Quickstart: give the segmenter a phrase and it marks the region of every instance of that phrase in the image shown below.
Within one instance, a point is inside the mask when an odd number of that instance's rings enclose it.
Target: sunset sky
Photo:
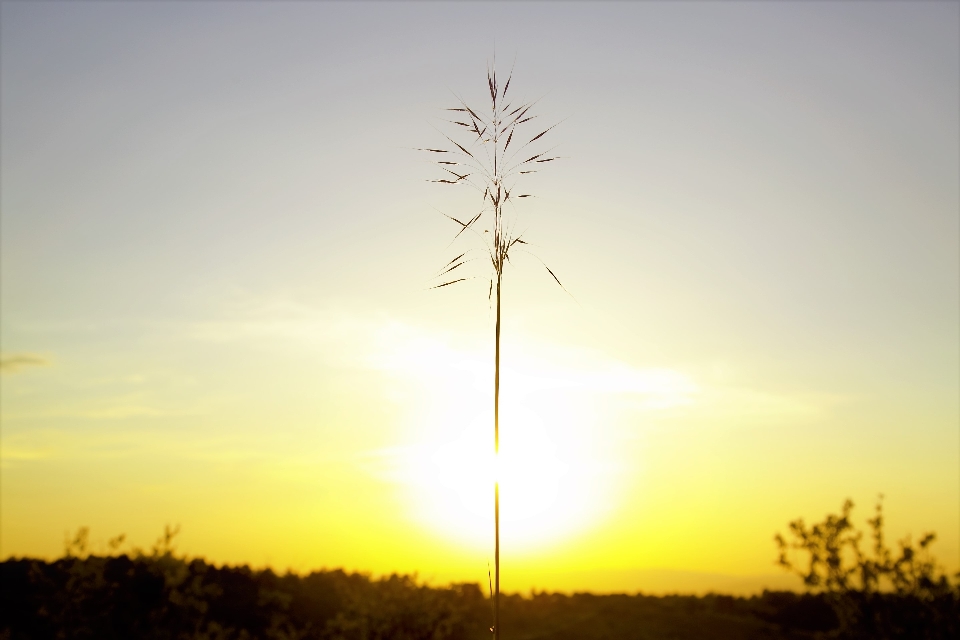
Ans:
[[[801,585],[776,568],[773,535],[798,516],[817,521],[852,497],[861,528],[882,492],[890,540],[936,530],[935,556],[952,572],[960,565],[960,3],[438,3],[3,3],[0,7],[0,326],[0,556],[58,556],[66,533],[88,525],[95,552],[119,533],[148,548],[168,524],[180,524],[179,551],[214,561],[303,572],[324,567],[486,583],[493,536],[491,469],[494,331],[483,266],[466,283],[431,291],[432,277],[456,252],[451,215],[477,208],[476,198],[426,181],[437,176],[414,148],[440,145],[443,111],[459,96],[485,107],[486,66],[495,52],[502,74],[516,61],[511,91],[534,100],[562,157],[525,182],[532,197],[516,209],[535,252],[563,281],[568,296],[532,256],[512,261],[504,281],[501,455],[504,590],[744,591]]]

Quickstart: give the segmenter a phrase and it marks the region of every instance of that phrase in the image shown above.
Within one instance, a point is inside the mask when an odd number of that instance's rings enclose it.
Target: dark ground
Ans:
[[[421,640],[490,639],[492,604],[478,585],[464,584],[441,588],[427,587],[404,575],[375,580],[364,575],[325,570],[302,576],[252,570],[246,567],[216,567],[201,560],[186,560],[167,554],[69,557],[52,562],[13,558],[0,564],[0,638],[5,640],[61,638],[131,639],[270,638],[282,639]],[[960,594],[956,589],[936,602],[888,595],[860,601],[862,625],[840,629],[836,607],[851,605],[828,596],[775,591],[748,598],[721,595],[673,596],[562,594],[507,595],[502,598],[502,635],[505,640],[693,639],[916,638],[960,638]]]

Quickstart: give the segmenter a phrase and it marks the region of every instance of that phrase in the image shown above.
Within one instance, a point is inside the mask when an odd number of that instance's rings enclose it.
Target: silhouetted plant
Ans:
[[[168,551],[103,556],[74,554],[51,562],[33,559],[8,559],[0,563],[0,640],[57,640],[79,638],[130,640],[294,639],[299,640],[480,640],[489,634],[481,628],[489,615],[489,603],[478,584],[456,584],[444,587],[429,587],[412,576],[393,575],[379,579],[339,570],[279,575],[269,569],[255,570],[245,566],[215,566],[200,559],[188,559],[173,552],[169,529],[154,548],[166,545]],[[831,612],[822,595],[772,594],[748,598],[715,595],[666,597],[580,594],[569,595],[541,592],[527,597],[503,594],[502,616],[516,640],[651,640],[665,638],[706,640],[815,639],[816,630],[830,627],[830,619],[824,620],[823,611]]]
[[[499,455],[499,410],[501,311],[503,274],[512,252],[527,244],[516,228],[516,216],[512,207],[521,199],[532,197],[530,193],[517,193],[517,183],[520,177],[537,171],[538,166],[560,158],[551,154],[551,149],[540,151],[531,147],[560,123],[541,129],[532,127],[537,116],[532,112],[535,102],[518,101],[508,97],[512,76],[512,69],[502,89],[498,83],[495,61],[487,70],[487,84],[490,100],[489,109],[474,109],[459,97],[457,106],[445,110],[457,115],[445,122],[454,127],[454,135],[443,134],[447,142],[440,148],[425,148],[420,150],[440,157],[432,162],[443,172],[442,177],[430,181],[439,184],[473,189],[480,197],[480,209],[465,216],[444,215],[458,225],[455,240],[466,232],[480,240],[489,257],[492,271],[489,281],[488,298],[496,300],[494,389],[494,455]],[[494,481],[495,538],[494,553],[494,638],[499,640],[500,575],[499,512],[499,478]],[[471,279],[460,270],[473,261],[472,250],[465,250],[449,261],[436,276],[445,280],[433,288],[441,288]],[[563,286],[550,268],[540,261],[559,286]]]
[[[376,581],[365,575],[331,571],[315,572],[305,576],[290,574],[280,576],[268,569],[256,571],[246,567],[215,567],[202,560],[176,556],[173,543],[177,530],[168,527],[149,553],[136,550],[130,554],[99,556],[88,553],[89,530],[83,527],[76,536],[68,537],[64,557],[52,562],[28,559],[11,559],[0,563],[0,631],[1,640],[88,638],[96,640],[250,638],[276,638],[330,640],[387,640],[403,638],[430,640],[472,640],[486,606],[478,585],[455,585],[437,590],[418,583],[414,577],[393,575]]]
[[[844,637],[884,638],[889,637],[933,638],[954,637],[960,630],[960,586],[953,587],[930,553],[930,546],[937,537],[933,532],[925,533],[915,545],[909,536],[898,542],[899,551],[895,553],[887,546],[884,535],[882,496],[876,505],[874,517],[867,520],[871,539],[870,552],[863,551],[864,533],[854,527],[851,518],[853,502],[849,499],[844,502],[840,514],[828,514],[822,522],[807,526],[802,518],[789,523],[790,542],[778,533],[775,537],[779,550],[778,564],[802,578],[805,586],[810,590],[824,593],[834,608],[840,623],[838,634]]]

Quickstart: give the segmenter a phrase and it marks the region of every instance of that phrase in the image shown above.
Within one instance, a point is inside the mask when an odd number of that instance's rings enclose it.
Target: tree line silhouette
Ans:
[[[0,563],[0,640],[37,639],[165,639],[490,640],[493,602],[479,585],[466,583],[440,587],[425,585],[409,574],[374,578],[366,574],[327,570],[302,575],[212,564],[175,553],[176,530],[168,527],[152,549],[121,551],[123,536],[112,539],[108,555],[90,555],[86,528],[66,542],[63,557],[53,561],[14,557]],[[716,594],[659,596],[534,593],[528,596],[501,593],[500,622],[505,636],[519,640],[782,639],[854,638],[940,640],[960,638],[960,582],[950,582],[929,552],[933,534],[923,535],[917,544],[903,539],[894,553],[884,541],[882,508],[869,520],[871,552],[860,549],[866,537],[851,524],[852,502],[847,501],[840,512],[808,527],[802,519],[790,523],[789,539],[778,534],[779,564],[802,577],[806,593],[768,591],[747,598]]]

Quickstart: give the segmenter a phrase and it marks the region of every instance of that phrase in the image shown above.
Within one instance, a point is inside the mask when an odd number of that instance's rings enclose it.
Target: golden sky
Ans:
[[[437,212],[473,209],[469,194],[443,191],[413,148],[439,144],[439,116],[455,92],[483,105],[485,64],[495,42],[502,69],[517,56],[513,88],[537,103],[565,159],[528,180],[535,197],[518,209],[528,239],[573,295],[564,294],[534,258],[514,260],[505,276],[501,440],[504,589],[738,591],[799,585],[776,569],[773,535],[794,518],[819,519],[852,497],[861,526],[883,492],[891,539],[934,529],[936,556],[951,570],[960,562],[960,129],[960,6],[950,3],[331,4],[5,3],[0,8],[0,224],[0,347],[0,556],[57,556],[65,533],[89,525],[95,549],[120,532],[147,548],[168,524],[180,523],[179,550],[216,561],[305,571],[320,567],[413,572],[430,581],[484,581],[492,553],[492,419],[493,323],[485,278],[430,291],[431,277],[452,255],[454,226]]]

